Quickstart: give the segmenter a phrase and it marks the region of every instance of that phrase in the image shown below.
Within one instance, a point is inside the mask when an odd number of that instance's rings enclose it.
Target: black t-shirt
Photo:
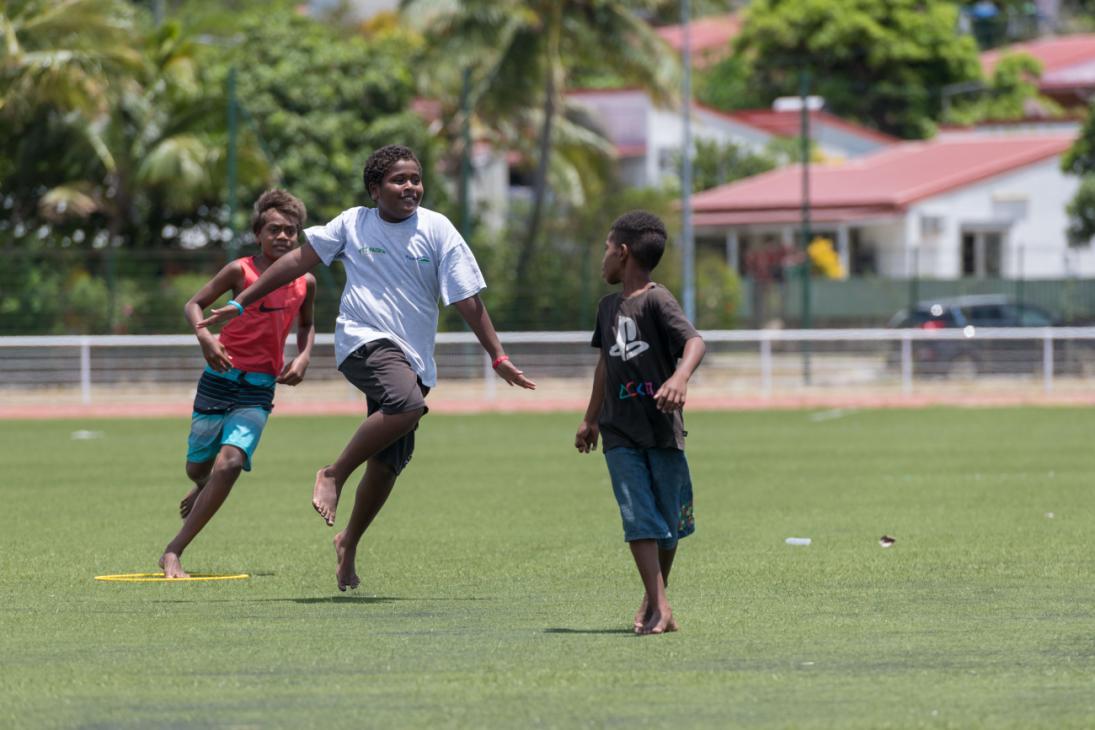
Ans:
[[[685,448],[682,411],[664,413],[658,410],[653,396],[675,370],[686,341],[698,334],[671,293],[660,284],[653,284],[646,289],[627,298],[618,293],[606,296],[599,303],[596,328],[591,343],[593,347],[603,349],[606,366],[604,400],[599,420],[604,450],[622,446],[634,448]]]

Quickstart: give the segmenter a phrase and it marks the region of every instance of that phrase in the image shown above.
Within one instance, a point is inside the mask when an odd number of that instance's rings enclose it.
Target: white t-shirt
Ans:
[[[336,323],[335,352],[339,365],[350,354],[367,342],[387,338],[401,348],[424,385],[432,387],[437,383],[434,353],[440,298],[447,305],[467,299],[485,288],[486,284],[472,251],[446,216],[421,207],[410,217],[397,223],[385,222],[374,208],[355,207],[345,211],[325,225],[309,227],[304,231],[308,242],[327,266],[337,259],[343,260],[347,278]]]

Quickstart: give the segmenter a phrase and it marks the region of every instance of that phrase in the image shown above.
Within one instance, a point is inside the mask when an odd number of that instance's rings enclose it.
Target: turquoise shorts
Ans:
[[[188,442],[187,461],[197,463],[205,463],[215,459],[222,446],[227,445],[234,446],[245,454],[243,470],[250,471],[254,452],[257,447],[270,413],[269,409],[261,405],[252,405],[258,395],[256,391],[269,389],[269,395],[258,398],[258,402],[272,400],[275,376],[265,374],[245,373],[233,369],[225,373],[218,373],[207,368],[199,387],[199,396],[196,400]],[[209,389],[205,384],[216,386],[216,382],[224,382],[225,390],[219,395],[226,400],[216,404],[222,407],[197,410]],[[239,388],[226,389],[230,385],[243,385],[242,394]]]

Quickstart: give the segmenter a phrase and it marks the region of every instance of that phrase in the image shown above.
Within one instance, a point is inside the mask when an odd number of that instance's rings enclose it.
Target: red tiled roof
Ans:
[[[847,220],[900,211],[913,202],[1008,172],[1062,154],[1074,142],[1073,134],[976,138],[963,138],[901,143],[869,156],[843,163],[811,166],[810,197],[812,211],[823,221],[827,210]],[[749,223],[766,220],[780,211],[797,211],[801,203],[801,165],[794,165],[700,193],[693,197],[693,209],[699,221],[701,214],[713,225],[712,214],[749,213]]]
[[[1024,43],[1020,43],[982,53],[980,57],[982,68],[986,75],[990,75],[998,62],[1004,55],[1014,53],[1026,53],[1041,61],[1043,68],[1043,75],[1074,65],[1095,60],[1095,34],[1076,34],[1049,38],[1043,38]]]
[[[1090,89],[1095,86],[1095,57],[1084,62],[1057,69],[1051,72],[1043,74],[1040,85],[1041,89],[1046,92]]]
[[[713,57],[729,54],[731,41],[740,33],[742,22],[738,14],[732,13],[723,15],[711,16],[693,20],[689,25],[689,37],[690,49],[694,55],[704,56],[709,54]],[[683,25],[671,25],[655,29],[657,34],[676,50],[681,51],[683,44]]]
[[[698,226],[716,226],[797,223],[801,220],[801,207],[766,210],[698,212],[693,215],[693,223]],[[877,217],[892,216],[894,211],[889,209],[867,206],[843,208],[826,208],[816,209],[811,206],[811,220],[816,223],[836,223],[854,221]]]
[[[795,137],[799,135],[801,120],[799,111],[777,111],[765,109],[743,110],[724,112],[697,103],[697,106],[711,112],[720,114],[743,124],[757,128],[776,136],[785,137]],[[832,127],[836,127],[855,135],[888,144],[898,142],[898,138],[883,133],[848,121],[824,111],[813,111],[809,113],[811,125],[822,124]]]

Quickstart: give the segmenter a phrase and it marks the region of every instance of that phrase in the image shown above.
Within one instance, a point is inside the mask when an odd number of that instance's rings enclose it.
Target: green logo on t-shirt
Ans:
[[[367,246],[369,247],[364,247],[358,250],[360,253],[383,254],[387,255],[387,251],[383,248],[379,247]]]

